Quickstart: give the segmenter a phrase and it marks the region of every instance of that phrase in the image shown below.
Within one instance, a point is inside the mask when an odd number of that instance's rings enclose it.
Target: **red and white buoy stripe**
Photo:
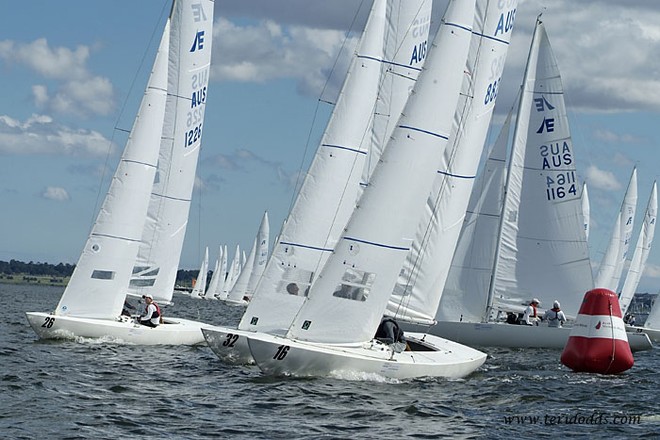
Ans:
[[[634,360],[629,345],[617,296],[611,291],[607,289],[595,289],[586,293],[575,323],[572,329],[567,343],[561,355],[561,362],[568,367],[577,372],[591,372],[605,374],[617,374],[627,370],[632,367]]]

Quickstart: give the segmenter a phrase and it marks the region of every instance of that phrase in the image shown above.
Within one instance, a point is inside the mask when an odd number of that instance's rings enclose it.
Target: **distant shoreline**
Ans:
[[[33,284],[64,287],[68,284],[70,277],[45,276],[41,276],[25,274],[12,275],[0,274],[0,284]]]

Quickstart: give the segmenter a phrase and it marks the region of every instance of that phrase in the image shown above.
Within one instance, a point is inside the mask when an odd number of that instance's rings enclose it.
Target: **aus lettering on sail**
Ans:
[[[514,25],[517,0],[499,0],[498,7],[501,12],[493,37],[500,39],[506,34],[512,31]],[[501,77],[504,67],[506,56],[505,54],[493,60],[491,67],[490,81],[486,88],[483,101],[484,105],[494,104],[496,99],[499,85],[501,81]]]
[[[430,15],[426,15],[428,16],[416,18],[413,22],[411,29],[412,35],[417,42],[414,44],[409,65],[414,66],[422,62],[427,55],[428,45],[426,37],[428,35],[431,19]]]
[[[196,72],[191,75],[191,89],[190,110],[187,114],[187,130],[184,137],[184,148],[190,147],[201,140],[204,110],[204,105],[206,101],[208,80],[209,78],[209,69],[207,65],[200,71]],[[197,53],[205,50],[206,35],[205,30],[201,29],[196,31],[190,49],[190,53]],[[209,20],[201,3],[191,5],[193,21],[197,23]]]
[[[548,201],[572,199],[578,196],[576,174],[570,138],[565,136],[561,127],[557,127],[557,122],[555,118],[556,107],[546,95],[540,93],[533,101],[534,108],[542,119],[534,133],[547,141],[538,147],[541,163],[541,168],[544,172],[546,183],[546,197]],[[558,139],[554,142],[546,139]]]

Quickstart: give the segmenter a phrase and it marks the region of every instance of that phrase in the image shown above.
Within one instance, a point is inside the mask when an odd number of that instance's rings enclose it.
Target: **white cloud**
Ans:
[[[318,96],[327,80],[329,68],[333,65],[345,39],[344,31],[324,30],[295,26],[285,28],[272,21],[263,21],[255,25],[239,26],[223,18],[218,18],[214,28],[214,52],[213,79],[249,82],[264,82],[270,80],[293,78],[298,82],[298,87],[303,93]],[[349,57],[357,43],[357,39],[351,38],[346,43],[335,72],[339,73],[333,76],[327,95],[335,97],[344,75]]]
[[[616,191],[621,189],[622,185],[617,180],[615,176],[612,172],[602,170],[594,165],[590,165],[586,171],[586,179],[590,188],[596,188],[608,191]]]
[[[54,123],[51,117],[44,115],[33,115],[24,122],[6,116],[0,116],[0,153],[11,154],[57,154],[103,156],[107,155],[110,148],[111,152],[116,150],[116,146],[110,143],[112,142],[96,131],[90,130],[74,129]]]
[[[36,72],[44,78],[54,81],[58,89],[49,94],[46,85],[34,85],[32,90],[37,108],[82,116],[89,114],[108,115],[114,110],[113,87],[109,80],[105,77],[94,75],[88,70],[87,64],[91,50],[85,46],[79,46],[74,50],[64,47],[49,47],[47,39],[41,38],[29,43],[16,43],[12,41],[0,41],[0,58],[5,60],[15,65],[21,65]]]
[[[69,194],[64,188],[60,187],[48,187],[42,192],[41,197],[47,199],[57,201],[66,201],[70,200]]]
[[[643,276],[653,278],[660,278],[660,265],[656,265],[647,263],[644,271]]]
[[[601,112],[640,111],[647,110],[656,111],[660,109],[660,103],[656,98],[660,93],[660,82],[656,80],[660,71],[660,31],[657,25],[660,20],[660,9],[656,2],[625,2],[594,0],[557,0],[550,3],[544,0],[521,1],[517,10],[515,27],[504,80],[509,83],[507,95],[516,95],[512,92],[519,85],[528,51],[536,15],[540,12],[560,68],[568,106],[578,110]]]

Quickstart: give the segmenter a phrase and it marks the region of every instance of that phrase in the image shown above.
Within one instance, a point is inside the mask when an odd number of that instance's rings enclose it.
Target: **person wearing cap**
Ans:
[[[566,317],[563,311],[561,311],[560,305],[559,301],[555,300],[553,304],[553,308],[546,311],[544,315],[544,319],[548,321],[548,327],[562,327],[564,322],[566,322]]]
[[[159,325],[161,316],[161,312],[159,306],[154,302],[151,294],[147,294],[142,296],[145,301],[145,313],[138,318],[138,322],[143,325],[154,328]]]
[[[537,311],[537,307],[540,305],[540,301],[536,298],[533,298],[525,310],[521,322],[521,324],[530,326],[537,325],[540,318]]]

